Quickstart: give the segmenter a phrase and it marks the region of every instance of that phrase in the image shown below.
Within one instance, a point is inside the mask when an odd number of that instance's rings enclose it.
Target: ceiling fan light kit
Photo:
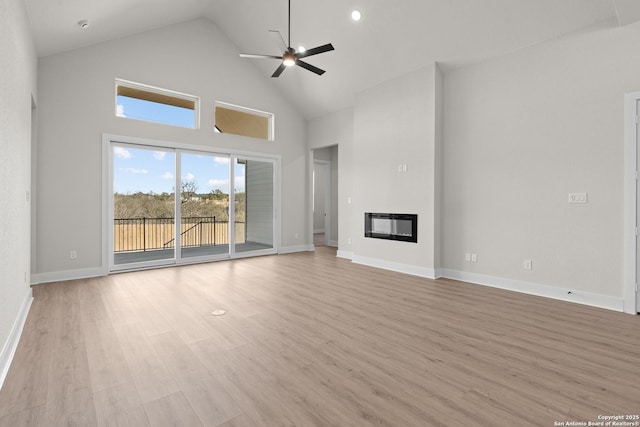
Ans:
[[[303,58],[334,50],[334,48],[331,43],[310,49],[301,48],[297,51],[291,47],[291,0],[288,0],[288,42],[286,45],[279,31],[273,30],[268,31],[276,38],[276,42],[281,46],[282,56],[254,54],[247,54],[241,53],[240,56],[245,58],[272,59],[278,59],[282,61],[281,65],[274,72],[271,77],[278,77],[283,72],[285,68],[297,65],[318,75],[322,75],[326,71],[300,60],[300,58]]]
[[[285,52],[283,55],[282,60],[283,58],[283,64],[286,66],[292,66],[296,64],[296,58],[294,53],[289,52]]]

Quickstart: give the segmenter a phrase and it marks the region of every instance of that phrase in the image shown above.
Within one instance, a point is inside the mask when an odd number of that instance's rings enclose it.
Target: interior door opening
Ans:
[[[624,100],[624,187],[624,229],[623,288],[622,311],[631,314],[638,314],[640,310],[640,296],[638,292],[638,281],[640,277],[640,245],[638,241],[638,229],[640,222],[640,189],[638,183],[638,171],[640,163],[640,129],[638,119],[640,112],[640,91],[625,93]]]
[[[331,165],[329,161],[318,160],[314,160],[313,169],[313,224],[314,246],[325,246],[329,245],[330,228],[330,214],[331,186],[330,182],[331,178],[330,173]]]
[[[640,236],[638,236],[638,227],[640,227],[640,185],[638,185],[638,168],[640,164],[640,120],[637,120],[640,114],[640,100],[635,101],[635,148],[636,146],[635,155],[635,168],[636,172],[635,187],[636,204],[635,209],[636,216],[635,221],[635,265],[636,263],[635,279],[636,289],[635,287],[636,301],[636,313],[640,313],[640,292],[638,292],[638,284],[640,281]]]

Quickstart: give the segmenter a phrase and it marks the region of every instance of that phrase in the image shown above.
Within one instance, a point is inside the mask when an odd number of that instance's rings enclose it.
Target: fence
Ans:
[[[114,219],[114,253],[170,249],[175,247],[175,218],[125,218],[123,219]],[[229,221],[217,221],[215,217],[182,217],[180,237],[182,248],[221,245],[229,244]],[[245,243],[245,223],[235,221],[235,243]]]

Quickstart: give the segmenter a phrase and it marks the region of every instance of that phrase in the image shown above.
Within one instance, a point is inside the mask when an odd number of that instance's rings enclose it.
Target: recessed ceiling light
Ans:
[[[306,50],[307,49],[303,46],[299,46],[298,48],[298,52],[305,52]]]
[[[78,26],[83,29],[87,28],[89,25],[89,24],[88,20],[84,19],[78,22]]]
[[[355,21],[359,21],[361,19],[362,15],[360,11],[358,10],[353,10],[351,14],[351,18]]]

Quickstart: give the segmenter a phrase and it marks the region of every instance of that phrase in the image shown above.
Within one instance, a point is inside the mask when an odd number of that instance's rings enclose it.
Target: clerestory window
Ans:
[[[198,97],[178,92],[123,80],[116,79],[116,108],[115,113],[117,117],[128,118],[195,129],[198,128],[199,108],[200,101]]]
[[[248,108],[220,102],[216,102],[214,114],[215,116],[215,132],[252,137],[270,141],[274,139],[273,123],[274,117],[273,113],[264,112]]]

